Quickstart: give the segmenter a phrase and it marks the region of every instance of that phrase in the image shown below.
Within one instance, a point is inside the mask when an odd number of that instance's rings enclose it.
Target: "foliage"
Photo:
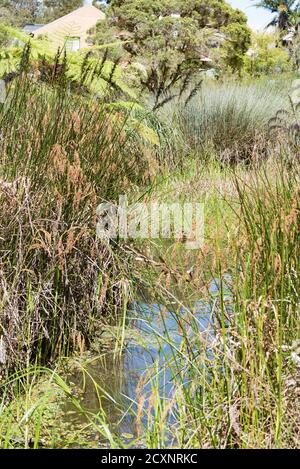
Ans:
[[[266,157],[268,145],[267,137],[269,121],[277,111],[285,106],[285,98],[267,83],[263,86],[252,84],[247,85],[227,84],[216,86],[204,86],[199,94],[185,106],[181,105],[175,107],[174,118],[171,125],[180,129],[180,140],[185,142],[192,154],[203,155],[210,147],[221,161],[233,163],[240,160],[249,161]]]
[[[278,72],[286,72],[292,70],[292,63],[288,52],[280,47],[277,46],[279,39],[277,35],[265,33],[266,34],[257,33],[253,34],[251,48],[248,55],[245,59],[245,70],[252,76],[266,75]]]
[[[295,80],[291,89],[290,98],[290,105],[289,109],[279,109],[274,117],[271,118],[269,122],[269,132],[272,137],[282,142],[282,154],[284,158],[292,149],[293,158],[287,157],[287,163],[290,167],[294,167],[294,162],[299,158],[300,142],[299,107],[300,109],[299,99],[300,80]]]
[[[234,172],[211,166],[189,168],[189,174],[167,176],[153,189],[153,200],[177,199],[204,200],[210,207],[206,223],[211,222],[216,231],[211,240],[208,231],[204,249],[191,256],[176,242],[168,250],[161,244],[159,253],[163,266],[156,264],[148,250],[146,266],[139,265],[135,269],[156,303],[163,305],[157,324],[147,327],[144,318],[140,342],[134,334],[134,348],[152,357],[157,352],[163,359],[155,361],[141,376],[134,401],[130,398],[139,370],[130,368],[132,360],[127,360],[119,350],[114,358],[112,342],[99,356],[84,355],[70,361],[78,363],[75,374],[66,369],[67,375],[37,367],[12,376],[9,380],[2,380],[0,389],[13,397],[11,401],[3,399],[0,409],[1,417],[0,447],[88,447],[94,443],[95,437],[107,446],[121,448],[140,445],[150,449],[179,447],[188,449],[205,448],[299,448],[300,402],[298,398],[300,381],[299,276],[299,166],[295,165],[293,173],[274,160],[251,172],[237,167]],[[203,271],[210,265],[209,276],[215,279],[216,291],[207,295]],[[122,433],[123,443],[114,433],[127,427],[127,418],[135,430],[132,435]],[[199,323],[205,320],[211,318],[209,333],[199,330]],[[196,304],[209,306],[198,316],[194,298],[201,299]],[[171,375],[171,395],[163,388]],[[165,326],[168,315],[172,315],[172,329]],[[134,332],[128,330],[125,338],[131,342]],[[173,327],[177,329],[180,342],[174,340]],[[185,264],[194,267],[187,276]],[[153,337],[151,344],[147,341],[148,329]],[[132,350],[129,346],[126,356],[132,358]],[[67,422],[73,426],[73,433],[66,428]],[[88,428],[93,437],[85,433]],[[153,281],[153,269],[157,271]]]
[[[294,26],[298,24],[300,17],[300,6],[298,0],[262,0],[255,4],[259,8],[263,8],[268,10],[272,13],[276,13],[273,19],[268,26],[278,26],[279,31],[286,31],[290,26]]]
[[[23,26],[27,23],[40,23],[42,24],[50,22],[67,14],[82,6],[84,0],[6,0],[0,0],[0,21],[5,22],[11,26],[19,27]]]
[[[83,76],[85,77],[86,87],[88,82],[88,88],[91,92],[103,95],[107,92],[110,92],[112,88],[120,94],[123,94],[132,99],[136,99],[136,92],[125,83],[123,70],[119,67],[117,61],[113,62],[107,59],[108,53],[105,46],[103,46],[104,54],[100,60],[93,54],[93,50],[70,54],[66,55],[64,50],[53,53],[47,40],[28,38],[27,35],[14,28],[1,24],[1,30],[9,45],[0,52],[0,77],[17,72],[25,43],[30,45],[29,59],[31,64],[31,71],[38,77],[43,75],[40,69],[46,66],[51,69],[52,65],[55,60],[65,60],[66,77],[73,86],[80,86]]]
[[[6,26],[1,23],[0,24],[0,47],[2,48],[6,48],[10,45],[11,45],[12,38],[7,29]]]
[[[105,23],[99,23],[98,30],[93,39],[97,45],[109,37],[113,39],[124,38],[126,42],[123,47],[127,54],[125,60],[129,62],[139,63],[144,66],[147,74],[147,79],[142,79],[143,86],[155,96],[155,106],[160,105],[165,101],[171,99],[174,87],[182,85],[186,87],[193,76],[198,76],[199,72],[208,66],[202,56],[214,55],[208,43],[217,30],[224,33],[223,62],[233,70],[240,70],[243,62],[243,56],[250,43],[250,32],[246,24],[246,17],[240,12],[232,8],[222,0],[217,0],[209,4],[202,0],[192,1],[177,1],[157,0],[150,2],[143,0],[110,1],[110,6],[107,12],[108,17]]]
[[[81,0],[44,0],[43,4],[42,15],[43,22],[48,23],[69,13],[82,6],[84,2]]]
[[[246,24],[242,25],[238,23],[233,23],[228,25],[224,30],[229,39],[224,45],[224,56],[223,58],[225,66],[229,67],[231,71],[240,73],[244,65],[245,59],[245,55],[250,45],[250,41],[249,30]]]
[[[6,20],[6,22],[12,26],[22,26],[26,23],[32,23],[36,22],[40,17],[40,12],[41,4],[40,0],[0,0],[0,11],[3,10],[3,16],[1,19],[1,12],[0,15],[0,20]]]
[[[112,0],[109,11],[120,11],[126,36],[126,61],[140,71],[142,85],[154,95],[154,114],[138,102],[136,93],[123,80],[122,66],[109,58],[107,48],[97,45],[88,53],[67,55],[60,50],[54,58],[45,42],[33,40],[29,45],[0,49],[0,65],[7,87],[7,98],[0,106],[0,447],[88,446],[97,436],[112,448],[131,446],[115,436],[115,425],[108,418],[119,404],[83,365],[82,389],[72,387],[54,371],[39,366],[28,368],[29,363],[55,363],[56,358],[76,352],[83,355],[95,337],[98,345],[107,324],[122,322],[107,346],[110,362],[118,369],[117,397],[127,397],[120,369],[129,370],[127,361],[123,361],[122,348],[132,331],[127,332],[127,307],[133,291],[150,298],[152,302],[163,306],[152,345],[134,346],[153,357],[156,350],[164,360],[155,360],[138,382],[135,399],[128,400],[118,420],[121,429],[128,414],[136,431],[132,445],[153,448],[297,448],[300,441],[300,320],[299,316],[300,266],[299,120],[297,102],[288,113],[283,81],[272,85],[270,78],[252,83],[204,82],[200,90],[199,58],[188,53],[214,53],[206,43],[213,30],[221,31],[227,38],[216,52],[216,59],[238,72],[245,61],[249,74],[272,70],[279,59],[286,63],[280,49],[270,49],[269,36],[256,35],[257,62],[253,65],[244,55],[249,39],[242,15],[219,1],[177,1],[183,16],[173,18],[174,1],[161,20],[156,17],[167,1]],[[169,244],[160,239],[143,243],[99,240],[95,233],[97,204],[116,201],[126,190],[134,200],[205,203],[205,240],[202,249],[187,253],[184,239]],[[64,438],[65,400],[81,419],[82,438],[70,433]],[[110,17],[98,43],[118,38],[119,26]],[[0,31],[5,45],[11,36],[26,44],[27,37],[4,25]],[[171,330],[161,333],[170,309],[181,341],[177,343]],[[95,415],[84,409],[84,388],[95,406]],[[198,330],[204,314],[211,320],[210,332]],[[172,396],[159,385],[172,376]],[[179,154],[183,165],[174,172],[174,160]],[[207,284],[213,279],[217,289],[213,294]],[[23,370],[6,378],[6,374],[17,367]],[[87,427],[92,429],[93,438],[85,439]],[[197,316],[195,299],[201,310],[201,321]],[[102,402],[109,402],[107,416]]]
[[[93,415],[85,409],[76,394],[74,387],[58,374],[57,370],[37,366],[33,366],[15,373],[5,380],[1,380],[0,391],[0,449],[40,449],[50,446],[57,448],[67,448],[84,445],[86,439],[94,432],[100,432],[101,436],[111,448],[122,447],[122,443],[110,430],[107,417],[102,411],[99,416]],[[89,431],[76,434],[70,423],[64,422],[64,411],[61,404],[62,402],[83,416],[88,423],[87,427]],[[99,406],[101,406],[101,399],[99,394]]]
[[[1,308],[1,347],[5,349],[5,366],[7,370],[23,362],[46,361],[82,342],[88,343],[93,329],[99,326],[104,315],[115,314],[122,301],[129,256],[96,237],[96,206],[103,201],[114,200],[129,186],[148,179],[149,160],[141,153],[146,141],[151,149],[151,141],[158,137],[132,112],[133,104],[120,102],[117,107],[107,99],[88,94],[84,97],[79,93],[72,93],[67,79],[65,62],[55,62],[47,79],[42,81],[30,74],[29,47],[24,52],[18,74],[9,85],[6,101],[0,108],[0,195],[2,211],[0,223],[1,252],[11,253],[1,258],[0,274],[1,280],[0,304]],[[25,255],[17,256],[19,248]],[[84,90],[85,80],[81,84]]]

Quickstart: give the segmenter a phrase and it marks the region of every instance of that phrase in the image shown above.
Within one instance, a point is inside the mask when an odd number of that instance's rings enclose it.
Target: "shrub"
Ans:
[[[245,58],[245,70],[252,76],[258,76],[281,72],[287,72],[292,70],[292,61],[290,60],[290,56],[288,52],[280,47],[278,47],[278,43],[280,43],[280,38],[275,35],[269,34],[254,34],[251,48]]]
[[[185,106],[181,105],[174,115],[174,120],[179,129],[181,138],[187,145],[191,153],[203,154],[204,150],[211,148],[217,153],[219,158],[223,161],[235,162],[240,160],[248,161],[265,156],[268,144],[267,135],[268,122],[277,110],[285,106],[285,99],[269,85],[264,86],[237,84],[223,84],[219,86],[204,87],[200,93]]]

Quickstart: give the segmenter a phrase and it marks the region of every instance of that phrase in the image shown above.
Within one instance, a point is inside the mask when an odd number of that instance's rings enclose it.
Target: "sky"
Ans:
[[[272,19],[273,15],[261,8],[257,8],[253,6],[256,2],[255,0],[228,0],[226,1],[234,7],[239,9],[245,12],[248,17],[248,22],[251,28],[255,30],[262,30]]]

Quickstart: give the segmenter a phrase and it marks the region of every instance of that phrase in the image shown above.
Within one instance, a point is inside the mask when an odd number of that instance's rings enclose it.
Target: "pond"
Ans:
[[[143,413],[140,424],[148,426],[147,418],[151,396],[156,392],[166,405],[171,402],[174,391],[174,382],[178,385],[178,375],[174,381],[174,373],[180,374],[182,386],[188,385],[190,368],[194,359],[199,361],[200,347],[202,351],[203,363],[213,360],[213,344],[218,323],[216,312],[220,294],[218,280],[213,280],[210,286],[211,302],[196,301],[188,308],[181,305],[163,305],[138,302],[133,303],[130,309],[125,343],[122,353],[117,355],[112,351],[91,359],[86,366],[87,374],[80,370],[73,373],[70,380],[78,389],[84,389],[81,403],[84,409],[96,415],[101,408],[110,426],[124,441],[138,437],[137,418],[142,401]],[[232,296],[229,285],[229,277],[228,282],[223,284],[223,296],[225,308],[224,322],[227,327],[232,313]],[[65,413],[70,413],[73,425],[83,423],[83,415],[72,412],[66,403]],[[172,409],[168,418],[170,423],[176,420],[176,409]]]

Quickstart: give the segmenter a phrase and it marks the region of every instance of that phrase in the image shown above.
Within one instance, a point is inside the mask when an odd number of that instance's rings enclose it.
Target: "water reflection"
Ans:
[[[88,367],[89,373],[102,389],[101,396],[101,404],[110,423],[120,435],[129,434],[136,436],[136,413],[141,395],[145,398],[144,409],[147,409],[147,400],[152,392],[153,382],[161,397],[167,401],[171,400],[174,390],[174,368],[180,374],[183,386],[188,383],[189,375],[189,369],[193,360],[198,359],[201,347],[206,360],[213,360],[213,352],[210,346],[215,338],[217,308],[214,307],[214,302],[195,301],[190,307],[178,307],[136,302],[131,305],[129,317],[128,331],[132,331],[132,337],[127,341],[125,349],[121,357],[116,358],[112,353],[108,353],[94,361]],[[99,398],[91,379],[84,377],[82,373],[77,373],[71,379],[81,388],[85,383],[85,391],[82,403],[84,408],[96,414],[99,410]],[[231,295],[230,290],[225,281],[222,285],[227,318],[232,314]],[[215,279],[210,285],[210,293],[217,303],[221,283]],[[191,363],[186,363],[186,357],[190,357]],[[185,360],[177,359],[182,355]],[[188,345],[191,350],[185,350]],[[176,356],[176,368],[175,363],[174,356]]]

